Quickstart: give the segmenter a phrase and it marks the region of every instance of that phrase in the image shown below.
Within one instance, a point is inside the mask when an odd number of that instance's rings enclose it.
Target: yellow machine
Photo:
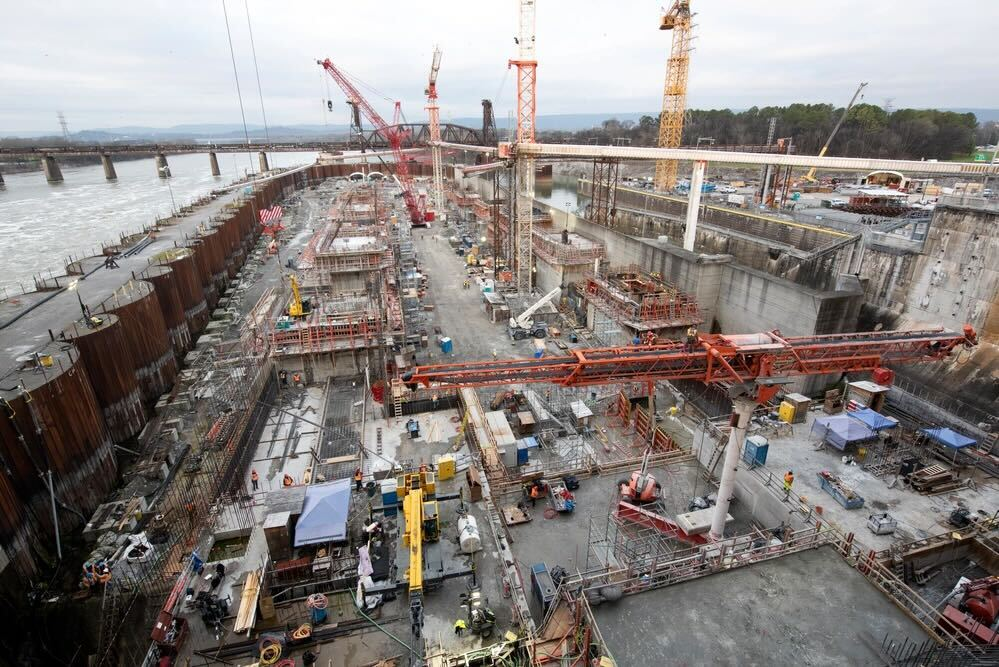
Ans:
[[[436,483],[434,474],[428,471],[421,471],[406,474],[399,478],[398,491],[402,500],[405,525],[403,536],[403,543],[409,550],[409,565],[407,573],[410,597],[411,625],[412,632],[415,637],[420,637],[423,623],[423,542],[436,542],[440,536],[439,507],[435,497]]]
[[[288,313],[290,317],[304,317],[310,313],[311,309],[308,300],[303,301],[301,297],[298,281],[294,275],[289,276],[292,295],[292,301],[289,306]]]

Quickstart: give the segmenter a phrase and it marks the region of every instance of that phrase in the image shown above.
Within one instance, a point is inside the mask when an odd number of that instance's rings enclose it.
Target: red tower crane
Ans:
[[[344,74],[328,59],[316,61],[335,81],[343,91],[349,103],[361,112],[389,144],[394,156],[394,169],[396,178],[402,188],[403,197],[413,226],[426,226],[425,215],[425,197],[414,194],[414,187],[408,164],[402,151],[402,143],[410,133],[397,124],[401,106],[399,102],[395,103],[395,120],[390,126],[377,112]]]

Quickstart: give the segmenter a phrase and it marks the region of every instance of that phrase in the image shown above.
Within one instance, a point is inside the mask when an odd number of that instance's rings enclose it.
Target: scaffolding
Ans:
[[[536,254],[550,265],[579,265],[592,264],[596,260],[605,257],[605,250],[603,245],[578,234],[567,232],[550,232],[535,226],[534,231],[534,249]]]
[[[703,322],[695,299],[659,277],[648,273],[635,265],[612,269],[601,275],[589,274],[579,287],[586,300],[615,321],[625,325],[637,332],[654,331],[698,324]]]

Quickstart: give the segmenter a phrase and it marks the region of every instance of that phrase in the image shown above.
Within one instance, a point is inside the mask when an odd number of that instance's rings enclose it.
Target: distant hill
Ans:
[[[208,124],[183,124],[165,128],[141,126],[124,126],[83,130],[71,134],[72,140],[86,142],[141,141],[176,141],[181,140],[231,142],[245,139],[243,127],[240,123],[212,123]],[[658,111],[640,112],[560,114],[542,114],[537,117],[538,130],[580,131],[600,126],[603,121],[610,119],[637,122],[644,115],[656,116]],[[290,124],[268,128],[268,135],[275,140],[316,139],[344,136],[349,128],[345,125]],[[973,112],[980,123],[999,120],[999,109],[975,108],[948,108],[941,110],[963,113]],[[446,118],[446,122],[477,129],[481,127],[481,116]],[[0,131],[0,136],[29,138],[48,137],[56,136],[54,132],[32,132]],[[263,126],[250,124],[247,129],[252,139],[262,139],[265,135]],[[496,123],[502,137],[509,125],[509,117],[496,117]],[[424,119],[411,118],[415,122]]]

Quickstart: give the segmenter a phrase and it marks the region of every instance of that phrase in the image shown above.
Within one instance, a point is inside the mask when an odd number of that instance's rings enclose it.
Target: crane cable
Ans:
[[[264,101],[262,94],[262,88],[260,82],[259,72],[256,55],[249,9],[248,6],[248,0],[244,0],[250,44],[252,53],[260,103],[261,109],[266,143],[270,144],[269,135],[269,130],[265,112]]]

